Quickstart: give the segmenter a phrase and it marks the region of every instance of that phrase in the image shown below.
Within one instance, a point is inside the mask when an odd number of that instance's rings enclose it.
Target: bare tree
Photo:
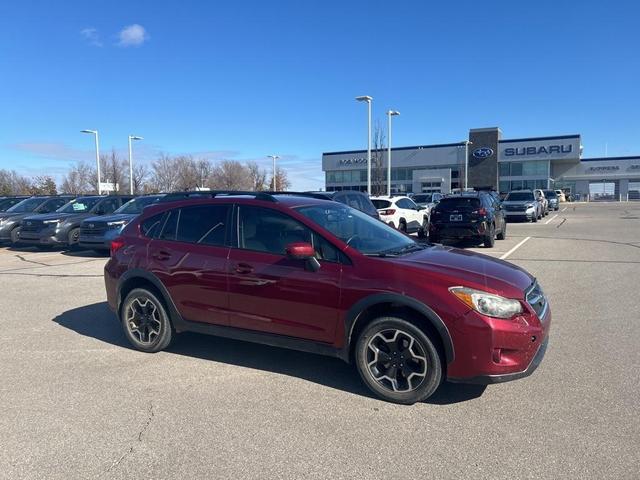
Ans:
[[[291,187],[291,183],[285,170],[277,166],[276,171],[276,180],[275,191],[286,191]],[[269,182],[269,186],[273,189],[273,174]]]
[[[154,188],[160,192],[168,192],[176,190],[178,181],[178,173],[176,169],[174,160],[166,154],[161,154],[159,158],[152,163],[151,181]]]
[[[240,162],[232,160],[225,160],[214,166],[211,178],[211,187],[215,189],[238,190],[250,190],[253,186],[247,167],[243,166]]]
[[[23,176],[12,170],[11,171],[2,169],[4,170],[0,170],[0,195],[26,194],[30,194],[31,182],[29,178]]]
[[[133,166],[133,183],[134,193],[138,194],[146,192],[146,188],[145,182],[150,174],[149,169],[147,165],[142,163],[138,163]]]
[[[57,187],[55,182],[51,176],[36,176],[33,180],[32,185],[30,189],[30,193],[34,195],[57,195]]]
[[[374,131],[371,158],[371,195],[386,195],[386,175],[385,160],[386,156],[385,151],[385,134],[379,122],[376,122]]]
[[[257,191],[261,191],[269,189],[269,184],[267,184],[267,173],[265,169],[260,168],[257,162],[253,161],[247,161],[246,166],[251,182],[252,186],[251,190]]]
[[[199,181],[199,186],[204,188],[209,182],[211,176],[213,172],[213,166],[209,160],[203,158],[196,161],[196,170],[198,175]]]
[[[101,182],[112,183],[114,187],[113,193],[120,193],[125,190],[128,183],[128,175],[124,174],[128,169],[125,160],[119,157],[113,149],[109,155],[101,155],[100,159],[101,173]]]
[[[63,179],[61,186],[61,190],[63,193],[74,194],[76,195],[81,194],[92,193],[97,191],[96,185],[97,177],[95,170],[90,165],[85,162],[77,162],[68,172]]]
[[[178,156],[173,159],[174,164],[177,174],[177,182],[176,189],[185,191],[194,190],[200,185],[201,178],[197,163],[191,156]]]

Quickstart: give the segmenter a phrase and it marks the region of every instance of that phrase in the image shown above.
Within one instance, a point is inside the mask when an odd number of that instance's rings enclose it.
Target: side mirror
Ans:
[[[289,244],[285,247],[285,251],[287,258],[295,260],[305,260],[305,268],[314,272],[319,270],[320,264],[315,257],[315,249],[311,244],[304,242],[298,242]]]

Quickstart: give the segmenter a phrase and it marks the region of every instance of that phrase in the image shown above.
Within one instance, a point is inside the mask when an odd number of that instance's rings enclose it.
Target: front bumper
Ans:
[[[448,366],[447,380],[456,383],[487,384],[506,382],[531,375],[543,360],[548,345],[551,322],[551,312],[547,302],[539,318],[531,307],[526,312],[510,320],[502,320],[483,316],[472,310],[454,322],[450,331],[456,351],[465,354],[457,354],[454,361]]]
[[[506,218],[511,219],[517,219],[515,218],[531,220],[536,217],[536,213],[535,209],[529,209],[525,211],[521,210],[517,211],[509,211],[505,210],[504,213]]]
[[[27,231],[21,230],[18,243],[24,245],[58,246],[64,245],[68,245],[68,231],[56,228],[57,227],[48,227],[38,231]]]

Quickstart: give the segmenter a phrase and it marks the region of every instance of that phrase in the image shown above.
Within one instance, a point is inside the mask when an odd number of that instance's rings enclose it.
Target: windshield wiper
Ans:
[[[386,255],[393,255],[395,256],[413,252],[411,251],[422,250],[426,247],[417,243],[410,243],[401,248],[397,250],[392,250],[380,252]]]

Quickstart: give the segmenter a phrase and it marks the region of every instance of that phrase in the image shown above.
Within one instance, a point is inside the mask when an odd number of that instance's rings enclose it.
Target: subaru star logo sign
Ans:
[[[475,158],[484,159],[490,157],[494,153],[493,149],[486,147],[476,148],[472,153],[472,154]]]
[[[90,223],[89,226],[89,228],[93,229],[95,226],[93,223]]]

